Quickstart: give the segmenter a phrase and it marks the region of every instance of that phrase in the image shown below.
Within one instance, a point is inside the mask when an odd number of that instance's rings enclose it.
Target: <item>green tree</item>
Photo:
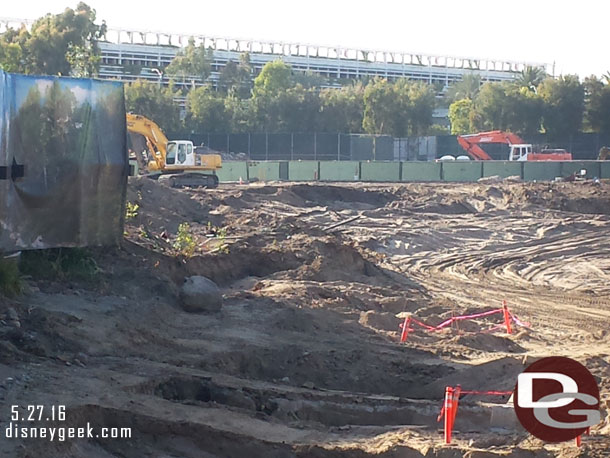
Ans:
[[[471,130],[470,120],[471,112],[473,108],[473,103],[469,98],[454,101],[449,107],[449,117],[451,125],[451,134],[458,135],[471,133],[472,129]]]
[[[549,78],[545,79],[539,86],[538,91],[544,102],[543,113],[543,125],[545,130],[552,138],[556,138],[577,133],[582,128],[584,109],[584,86],[580,82],[577,75],[566,75],[557,79]]]
[[[221,96],[214,92],[207,86],[203,86],[190,90],[187,96],[187,113],[186,124],[192,131],[199,132],[225,133],[230,131],[230,115],[225,108],[225,101]]]
[[[256,91],[252,100],[254,119],[251,123],[257,130],[273,132],[285,132],[289,131],[304,132],[311,132],[316,130],[320,108],[320,100],[316,90],[304,88],[300,83],[295,86],[275,91]]]
[[[320,130],[330,132],[341,132],[358,133],[362,132],[362,128],[364,107],[364,86],[359,82],[353,85],[345,86],[340,89],[325,89],[320,92],[320,103],[319,126]]]
[[[599,99],[597,110],[597,116],[598,132],[606,134],[610,133],[610,86],[606,84],[600,94]]]
[[[585,121],[586,129],[595,132],[600,132],[604,114],[603,101],[604,89],[606,84],[594,75],[586,78],[583,84],[585,92]]]
[[[397,98],[392,86],[387,80],[380,78],[376,78],[366,85],[364,92],[364,105],[363,128],[366,133],[379,135],[384,134],[398,133],[398,136],[404,136],[409,127],[404,121],[405,117],[401,116],[401,109],[406,108]],[[402,124],[400,128],[395,127]]]
[[[74,71],[79,75],[85,72],[87,76],[96,74],[99,63],[100,52],[96,42],[105,35],[106,27],[103,22],[101,26],[95,24],[96,15],[95,11],[85,3],[80,2],[75,9],[67,8],[63,13],[55,15],[49,14],[35,21],[29,32],[24,28],[18,31],[11,29],[2,34],[0,41],[0,65],[7,70],[32,74],[71,75]]]
[[[318,93],[315,89],[310,88],[306,88],[299,83],[295,86],[279,93],[271,106],[273,111],[270,115],[275,115],[275,120],[276,130],[290,132],[312,132],[317,130],[318,117],[320,110],[320,101]]]
[[[291,67],[279,59],[266,64],[254,81],[251,110],[249,112],[252,116],[250,124],[257,130],[274,132],[289,131],[311,131],[316,130],[320,105],[320,100],[316,89],[306,88],[301,84],[296,82],[292,75]]]
[[[239,63],[230,60],[222,69],[218,78],[218,90],[223,93],[237,96],[242,99],[250,97],[252,89],[252,68],[250,64],[250,54],[244,53],[239,56]]]
[[[515,85],[520,88],[525,88],[531,90],[535,92],[537,88],[540,84],[547,76],[544,69],[540,67],[527,66],[519,75],[515,80]]]
[[[390,84],[386,79],[375,79],[367,85],[364,91],[364,107],[363,128],[367,133],[376,134],[387,134],[399,137],[410,135],[423,135],[432,124],[432,115],[435,104],[435,95],[432,87],[419,82],[414,82],[402,79]]]
[[[125,86],[125,103],[126,111],[142,115],[152,120],[156,123],[165,131],[176,131],[181,127],[180,114],[180,107],[173,101],[177,94],[171,85],[165,88],[156,83],[140,80]]]
[[[520,87],[507,81],[502,83],[487,83],[482,86],[481,90],[473,102],[473,106],[470,112],[470,130],[480,131],[495,130],[511,131],[522,134],[533,134],[540,131],[543,108],[542,98],[532,90],[525,87]]]
[[[402,91],[406,91],[406,97],[408,100],[408,112],[409,117],[408,124],[409,128],[408,131],[409,135],[424,135],[428,130],[432,124],[432,117],[434,109],[436,105],[436,99],[433,87],[427,84],[420,82],[412,82],[405,80],[400,80],[395,83],[395,88],[402,88]]]
[[[233,94],[229,94],[224,100],[225,110],[229,119],[230,131],[236,133],[243,133],[258,130],[256,111],[252,99],[242,99]]]
[[[0,34],[0,68],[8,72],[24,72],[23,59],[23,50],[21,45],[17,42],[11,41],[8,33]]]
[[[463,76],[461,80],[449,87],[445,96],[446,100],[450,102],[463,99],[467,99],[474,100],[480,91],[481,85],[481,76],[474,73],[468,73]]]
[[[474,101],[474,108],[471,112],[471,126],[478,131],[498,130],[507,130],[507,100],[505,88],[501,83],[487,83],[482,86],[480,91]]]
[[[282,60],[276,60],[266,64],[262,69],[260,74],[254,79],[253,97],[262,97],[275,94],[288,89],[294,87],[295,83],[292,77],[291,67],[283,62]]]
[[[211,64],[213,57],[213,49],[207,48],[202,44],[196,46],[195,41],[191,36],[186,47],[180,50],[171,62],[164,70],[167,75],[179,78],[184,83],[188,80],[194,82],[195,79],[205,82],[209,76],[211,71]]]
[[[292,76],[294,82],[300,84],[304,87],[308,89],[321,87],[326,84],[328,80],[324,77],[310,71],[305,72],[301,72],[297,73]]]
[[[531,89],[524,87],[518,88],[512,85],[504,84],[506,97],[505,102],[505,125],[506,129],[520,134],[527,135],[535,134],[540,132],[543,107],[542,99]]]
[[[91,77],[96,75],[101,57],[94,52],[90,47],[82,46],[78,46],[71,43],[68,46],[68,50],[66,53],[66,59],[69,63],[71,68],[70,75],[76,77]]]
[[[229,61],[221,71],[219,76],[218,89],[225,94],[235,95],[240,98],[246,98],[250,96],[252,87],[250,58],[248,53],[245,53],[240,56],[240,62]]]

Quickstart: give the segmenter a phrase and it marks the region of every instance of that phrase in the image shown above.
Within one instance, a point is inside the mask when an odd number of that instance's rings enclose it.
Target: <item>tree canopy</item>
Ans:
[[[142,115],[156,122],[164,131],[176,131],[181,127],[180,112],[178,105],[174,103],[174,98],[178,95],[174,90],[172,86],[165,88],[158,84],[141,80],[139,80],[125,86],[125,103],[126,111]]]
[[[204,44],[195,45],[195,40],[191,37],[186,47],[180,50],[169,65],[165,69],[166,74],[179,79],[183,82],[191,81],[194,85],[193,79],[195,78],[205,82],[210,74],[211,70],[211,64],[213,56],[213,49],[205,48]]]
[[[213,51],[192,38],[163,71],[171,78],[169,88],[156,83],[138,81],[125,85],[126,109],[152,118],[168,131],[185,128],[192,131],[223,132],[269,131],[274,132],[297,131],[344,132],[414,136],[443,132],[432,124],[432,114],[443,87],[402,79],[393,82],[379,77],[358,82],[324,78],[314,73],[297,72],[280,59],[267,63],[252,81],[252,77],[258,70],[251,64],[249,53],[241,54],[239,61],[229,61],[219,72],[216,86],[209,79],[212,69]],[[443,103],[449,107],[452,134],[501,129],[523,134],[546,133],[552,139],[582,131],[610,133],[610,71],[600,78],[592,76],[581,82],[575,74],[551,78],[539,67],[527,67],[510,82],[483,82],[479,74],[467,73],[447,90]],[[87,77],[96,75],[100,61],[98,42],[106,33],[106,23],[96,24],[96,11],[81,1],[74,9],[68,7],[60,14],[49,14],[36,20],[31,27],[9,28],[0,35],[0,68],[9,72]],[[176,100],[186,95],[186,113],[182,113]],[[139,66],[132,64],[135,74],[140,74]],[[178,81],[182,82],[180,94],[175,88]]]
[[[526,69],[514,82],[485,83],[473,99],[465,98],[454,101],[450,106],[449,110],[452,132],[457,134],[491,130],[506,130],[525,135],[529,135],[544,132],[552,138],[575,133],[581,130],[585,105],[585,87],[574,74],[557,78],[545,77],[539,69]],[[599,131],[603,109],[601,108],[604,84],[599,80],[589,82],[590,99],[587,103],[590,127]]]
[[[62,13],[54,15],[49,14],[35,21],[29,31],[24,27],[17,30],[9,28],[6,32],[0,34],[0,67],[8,71],[29,74],[92,76],[96,74],[99,63],[100,52],[96,42],[105,35],[106,27],[104,23],[100,25],[95,24],[96,11],[81,1],[75,9],[67,8]]]

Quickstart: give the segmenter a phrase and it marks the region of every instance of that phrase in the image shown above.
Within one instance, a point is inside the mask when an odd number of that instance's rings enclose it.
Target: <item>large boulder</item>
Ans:
[[[222,296],[218,287],[214,282],[207,278],[202,276],[192,276],[186,278],[180,290],[180,301],[183,309],[188,312],[215,312],[220,311],[222,304]]]

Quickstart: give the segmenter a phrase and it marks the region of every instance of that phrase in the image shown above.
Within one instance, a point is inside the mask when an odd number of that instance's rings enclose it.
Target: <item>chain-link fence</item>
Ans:
[[[233,134],[205,134],[171,134],[170,138],[190,139],[196,145],[203,145],[213,150],[230,155],[235,159],[250,160],[365,160],[390,161],[394,160],[394,139],[390,136],[378,136],[351,134],[323,133],[255,133]]]
[[[395,138],[390,136],[376,136],[360,134],[316,133],[254,133],[232,134],[205,134],[173,134],[170,138],[190,139],[197,145],[203,145],[213,150],[230,155],[231,159],[240,160],[317,160],[404,161],[430,161],[445,155],[457,156],[466,154],[457,142],[456,136],[452,135]],[[574,160],[596,160],[600,147],[610,145],[610,135],[583,133],[564,138],[551,140],[544,134],[523,137],[525,142],[533,144],[537,149],[548,148],[562,148],[572,153]],[[503,144],[484,144],[483,148],[494,160],[507,160],[509,151],[508,146]]]

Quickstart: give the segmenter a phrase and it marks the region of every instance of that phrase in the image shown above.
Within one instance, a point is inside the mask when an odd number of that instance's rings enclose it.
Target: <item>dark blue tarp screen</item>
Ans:
[[[126,126],[123,89],[120,83],[83,79],[18,75],[0,71],[0,251],[40,248],[113,244],[119,241],[123,233],[124,202],[127,179]]]

